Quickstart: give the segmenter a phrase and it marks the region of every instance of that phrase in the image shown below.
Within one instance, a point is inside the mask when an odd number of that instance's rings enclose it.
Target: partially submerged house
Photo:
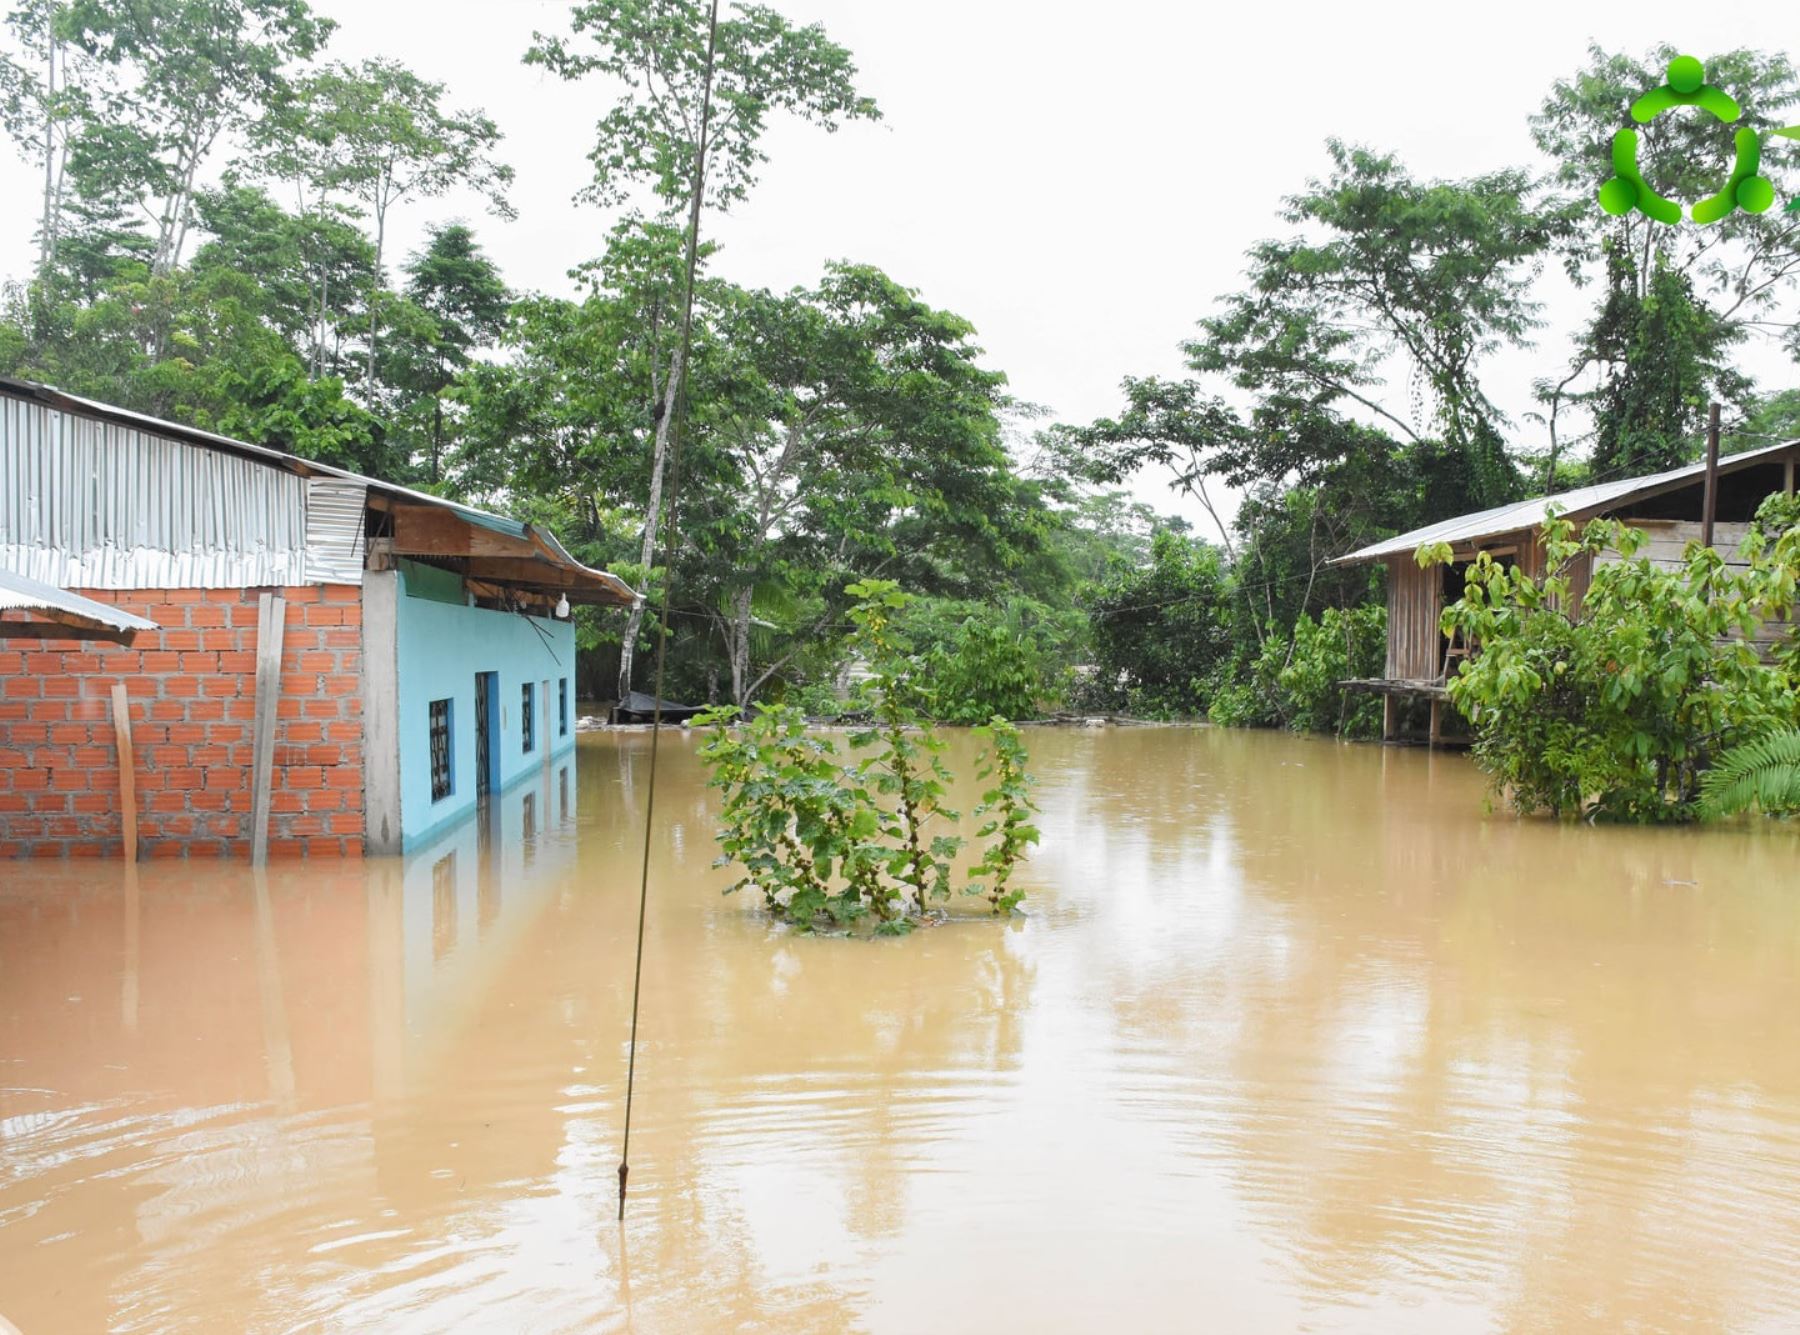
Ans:
[[[1680,563],[1687,545],[1702,538],[1708,466],[1700,463],[1646,476],[1606,482],[1454,518],[1379,542],[1339,558],[1334,564],[1385,563],[1388,573],[1388,642],[1383,677],[1346,684],[1384,696],[1384,739],[1397,740],[1405,733],[1405,703],[1424,700],[1429,706],[1428,740],[1441,742],[1446,680],[1469,650],[1444,636],[1439,623],[1445,605],[1461,596],[1464,570],[1479,552],[1516,564],[1535,577],[1545,574],[1544,525],[1553,512],[1579,525],[1600,516],[1616,519],[1646,531],[1644,557],[1671,567]],[[1754,449],[1718,460],[1712,544],[1733,563],[1758,505],[1773,492],[1794,492],[1800,447],[1800,440]],[[1421,546],[1449,543],[1452,564],[1421,569],[1414,556]],[[1596,558],[1581,557],[1567,575],[1577,598],[1592,575],[1592,562],[1617,558],[1604,553]]]
[[[144,849],[155,855],[398,853],[474,812],[481,797],[546,768],[575,744],[573,604],[629,605],[634,595],[616,576],[582,565],[542,528],[288,454],[77,398],[38,384],[0,381],[0,856],[112,855],[123,847],[129,794]]]

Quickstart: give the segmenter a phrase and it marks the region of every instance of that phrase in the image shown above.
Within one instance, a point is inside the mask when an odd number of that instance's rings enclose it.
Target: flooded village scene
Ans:
[[[1108,11],[707,1],[352,6],[333,0],[31,0],[0,24],[0,774],[0,1332],[1800,1331],[1800,68],[1776,18],[1598,3],[1500,16],[1289,10],[1231,16],[1137,0]]]

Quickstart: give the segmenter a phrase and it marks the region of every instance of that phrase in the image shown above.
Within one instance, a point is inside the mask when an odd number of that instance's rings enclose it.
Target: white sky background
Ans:
[[[829,134],[779,121],[765,142],[770,161],[749,201],[709,226],[724,247],[714,270],[742,284],[782,288],[815,280],[829,258],[874,263],[936,305],[967,316],[1018,397],[1046,406],[1055,420],[1082,421],[1117,410],[1122,375],[1182,373],[1178,345],[1217,296],[1239,287],[1248,246],[1285,230],[1276,217],[1282,197],[1324,170],[1327,135],[1397,153],[1417,177],[1461,176],[1535,161],[1526,121],[1553,80],[1582,66],[1588,41],[1639,52],[1663,40],[1700,56],[1742,45],[1800,55],[1800,11],[1783,3],[1609,2],[1384,5],[1042,0],[773,0],[794,21],[819,21],[851,51],[886,120]],[[555,0],[312,0],[341,24],[328,56],[391,55],[449,86],[453,106],[481,105],[508,135],[502,153],[516,168],[518,221],[503,224],[457,196],[406,205],[389,254],[402,258],[430,220],[467,217],[514,289],[572,293],[565,271],[601,251],[609,217],[569,200],[585,179],[592,125],[609,92],[600,82],[568,86],[518,62],[534,30],[565,31],[567,5]],[[1589,301],[1553,271],[1540,284],[1550,324],[1535,351],[1497,356],[1485,371],[1490,394],[1512,417],[1514,443],[1537,445],[1529,383],[1565,363],[1566,331],[1586,316]],[[38,201],[32,168],[10,159],[0,165],[0,274],[26,274]],[[1800,383],[1800,371],[1771,343],[1748,346],[1739,359],[1765,390]],[[1147,474],[1135,490],[1211,532],[1202,515]],[[1406,404],[1404,384],[1384,396],[1392,407]]]

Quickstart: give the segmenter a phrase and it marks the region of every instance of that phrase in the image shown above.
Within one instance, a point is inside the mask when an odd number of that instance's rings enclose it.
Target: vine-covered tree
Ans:
[[[1551,488],[1565,453],[1565,406],[1590,409],[1594,473],[1613,477],[1688,457],[1705,403],[1714,397],[1741,410],[1749,388],[1729,357],[1751,331],[1794,330],[1778,313],[1800,273],[1800,217],[1773,211],[1756,216],[1738,210],[1706,228],[1665,226],[1631,212],[1613,218],[1593,205],[1597,185],[1612,175],[1611,143],[1638,95],[1664,82],[1677,49],[1664,45],[1639,57],[1592,46],[1584,68],[1555,83],[1530,123],[1537,146],[1555,162],[1549,183],[1573,224],[1560,242],[1574,272],[1599,279],[1595,315],[1577,334],[1567,366],[1537,385],[1549,428],[1544,483]],[[1735,99],[1744,114],[1730,126],[1707,114],[1664,114],[1637,128],[1640,166],[1650,187],[1667,198],[1692,202],[1712,193],[1734,153],[1733,134],[1741,125],[1762,133],[1791,121],[1800,93],[1800,76],[1786,55],[1738,49],[1705,57],[1706,79]],[[1760,167],[1784,200],[1800,189],[1800,165],[1790,153],[1765,153]]]

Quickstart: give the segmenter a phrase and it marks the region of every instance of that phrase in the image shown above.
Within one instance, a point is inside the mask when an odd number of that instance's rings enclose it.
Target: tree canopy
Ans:
[[[787,291],[744,283],[708,228],[751,197],[783,121],[835,134],[881,118],[850,51],[823,29],[756,3],[723,4],[715,32],[703,0],[581,0],[518,54],[529,64],[592,89],[597,103],[580,202],[595,209],[594,240],[557,291],[517,291],[489,248],[514,209],[502,126],[466,96],[391,55],[333,59],[334,25],[300,0],[15,0],[0,47],[0,128],[42,178],[34,266],[0,293],[0,370],[552,523],[578,555],[671,602],[671,692],[736,705],[790,698],[826,712],[844,705],[851,660],[848,585],[896,580],[916,596],[905,617],[921,658],[972,700],[1185,713],[1358,732],[1368,717],[1330,696],[1332,674],[1365,668],[1382,618],[1381,573],[1333,564],[1345,551],[1414,526],[1543,490],[1665,467],[1695,457],[1709,401],[1725,404],[1727,433],[1752,444],[1800,432],[1793,390],[1752,383],[1743,356],[1754,345],[1799,348],[1800,216],[1736,214],[1707,230],[1605,215],[1593,202],[1612,131],[1674,53],[1592,51],[1520,121],[1521,160],[1434,180],[1381,147],[1325,140],[1314,177],[1296,180],[1230,291],[1199,297],[1175,374],[1125,367],[1114,412],[1032,430],[970,320],[866,259],[824,257]],[[1686,199],[1708,193],[1725,132],[1702,117],[1664,116],[1641,130],[1652,187]],[[1708,78],[1742,101],[1759,131],[1792,120],[1800,79],[1784,54],[1731,50],[1707,58]],[[643,603],[627,614],[580,613],[583,688],[605,696],[634,685]],[[1505,411],[1492,382],[1501,358],[1533,365],[1534,412]],[[1131,489],[1158,478],[1209,516],[1198,534]],[[1572,278],[1583,315],[1552,321],[1543,283]],[[665,513],[679,425],[682,503],[673,541]],[[1784,196],[1800,186],[1792,153],[1763,160]],[[698,172],[710,53],[707,170]],[[393,236],[421,238],[396,261]]]

